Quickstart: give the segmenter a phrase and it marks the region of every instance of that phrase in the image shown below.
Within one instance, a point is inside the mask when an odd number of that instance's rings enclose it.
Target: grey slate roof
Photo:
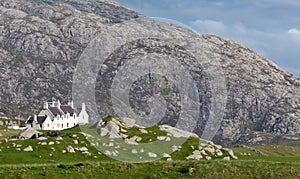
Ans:
[[[65,114],[69,113],[72,117],[73,115],[75,112],[75,110],[70,106],[65,106],[67,105],[63,106],[60,106],[60,108]]]
[[[38,116],[37,119],[38,124],[43,124],[47,117],[48,116]],[[27,122],[27,124],[32,124],[34,120],[34,118],[32,115]]]
[[[55,116],[61,115],[65,115],[64,114],[61,110],[56,107],[50,107],[47,109],[49,109],[51,113]]]

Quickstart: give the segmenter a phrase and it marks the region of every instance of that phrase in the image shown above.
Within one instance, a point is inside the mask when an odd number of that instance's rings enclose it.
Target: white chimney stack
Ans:
[[[74,108],[74,104],[72,100],[68,102],[68,105],[72,107],[73,108]]]
[[[48,102],[44,102],[43,109],[48,109],[49,105],[48,107]]]
[[[38,123],[37,119],[37,115],[34,115],[34,123]]]

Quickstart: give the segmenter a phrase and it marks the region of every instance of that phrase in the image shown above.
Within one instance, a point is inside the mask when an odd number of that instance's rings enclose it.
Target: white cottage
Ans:
[[[60,101],[59,100],[57,101],[45,102],[43,106],[43,110],[37,115],[31,116],[27,119],[26,123],[28,127],[31,127],[40,130],[62,130],[74,127],[79,124],[84,124],[88,123],[89,117],[89,116],[86,111],[86,107],[85,104],[82,104],[82,109],[78,117],[77,115],[73,105],[73,102],[70,102],[66,105],[61,105]]]

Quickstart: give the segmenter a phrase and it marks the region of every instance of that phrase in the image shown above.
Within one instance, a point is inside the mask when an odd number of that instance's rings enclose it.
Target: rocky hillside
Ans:
[[[109,116],[105,118],[91,128],[85,129],[84,127],[80,128],[91,136],[90,139],[101,152],[118,160],[133,162],[141,162],[161,159],[169,161],[178,160],[204,160],[221,159],[225,160],[238,159],[231,149],[224,148],[220,145],[215,145],[213,142],[200,139],[197,134],[192,133],[175,128],[167,125],[144,127],[135,124],[135,121],[131,119],[122,119]],[[96,128],[97,134],[93,133]]]
[[[114,25],[131,20],[138,20],[142,17],[134,12],[109,1],[84,0],[14,0],[8,1],[0,0],[0,111],[0,116],[15,117],[19,116],[25,118],[30,114],[37,111],[42,105],[43,101],[53,97],[57,98],[64,102],[71,99],[72,79],[75,68],[80,56],[91,40],[103,31]],[[213,54],[219,58],[211,58],[211,64],[220,63],[226,79],[227,97],[226,108],[221,126],[214,140],[219,143],[233,144],[242,140],[244,135],[253,131],[257,131],[284,134],[295,134],[300,133],[300,100],[298,96],[300,92],[300,80],[291,74],[282,70],[274,64],[243,45],[224,38],[211,35],[197,35],[197,41],[203,52]],[[134,57],[147,53],[155,53],[164,56],[172,54],[189,68],[200,92],[201,107],[197,125],[194,131],[200,136],[209,117],[209,112],[212,106],[211,95],[208,78],[198,60],[194,58],[183,48],[175,44],[167,44],[157,39],[143,39],[126,44],[106,59],[107,70],[99,72],[98,80],[99,84],[96,95],[101,117],[115,114],[111,106],[108,90],[116,71],[125,63]],[[180,96],[175,86],[165,78],[154,74],[151,78],[151,85],[147,84],[148,75],[142,77],[134,83],[130,94],[132,98],[130,102],[138,115],[147,115],[151,110],[147,102],[152,94],[161,94],[165,100],[168,109],[160,123],[175,126],[181,107],[179,102]],[[175,29],[173,25],[159,23],[162,29],[172,28],[183,38],[190,31],[179,28]],[[164,82],[165,86],[156,85]],[[138,23],[143,24],[142,19]]]
[[[75,68],[78,58],[84,49],[97,32],[114,24],[138,17],[138,14],[109,2],[96,1],[90,0],[86,1],[68,0],[44,0],[40,1],[22,0],[16,0],[10,1],[0,0],[0,80],[0,116],[14,116],[27,117],[31,113],[41,107],[43,101],[47,100],[53,97],[66,101],[71,99],[72,74]]]

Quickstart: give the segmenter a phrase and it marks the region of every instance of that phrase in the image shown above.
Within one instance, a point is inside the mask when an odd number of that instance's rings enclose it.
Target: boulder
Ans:
[[[135,149],[132,149],[131,152],[133,154],[137,154],[139,152]]]
[[[78,144],[78,140],[73,140],[73,143],[77,145]]]
[[[108,156],[111,156],[112,154],[112,152],[107,150],[105,150],[104,154]]]
[[[99,131],[99,135],[103,137],[104,136],[108,135],[109,133],[108,129],[104,128],[100,128]]]
[[[213,159],[209,156],[204,157],[207,159],[205,160],[211,160]]]
[[[117,151],[112,151],[112,156],[116,156],[114,157],[118,156],[119,152]]]
[[[134,139],[133,141],[131,137],[130,139],[125,139],[124,142],[129,145],[138,145],[138,144]]]
[[[167,158],[167,161],[173,161],[173,159],[171,158]]]
[[[89,156],[91,156],[91,153],[87,151],[84,151],[81,153]]]
[[[56,140],[62,140],[64,139],[60,136],[56,137]]]
[[[224,157],[223,160],[228,161],[230,161],[230,157],[228,156],[226,157]]]
[[[23,150],[27,152],[29,152],[33,151],[33,150],[32,146],[29,146],[23,149]]]
[[[163,158],[171,158],[170,154],[164,153],[162,154]]]
[[[166,136],[157,136],[157,140],[161,141],[166,140]]]
[[[168,125],[163,125],[159,126],[160,130],[164,131],[170,134],[174,137],[176,138],[185,137],[194,137],[198,138],[199,136],[197,134],[189,132],[173,127],[172,127]]]
[[[43,140],[47,140],[47,138],[45,137],[40,137],[37,139],[42,141]]]
[[[203,156],[202,156],[200,151],[199,150],[195,150],[192,155],[191,155],[187,157],[186,158],[186,159],[190,159],[199,160],[203,158]]]
[[[204,148],[204,150],[212,154],[215,154],[215,148],[212,146],[208,146]]]
[[[140,132],[144,134],[148,134],[148,131],[144,129],[139,129]]]
[[[172,152],[180,151],[182,148],[182,146],[177,146],[173,145],[171,151],[172,149]]]
[[[158,155],[152,152],[148,152],[148,156],[152,158],[156,158],[157,156]]]
[[[78,147],[80,148],[75,148],[79,151],[84,152],[88,151],[88,148],[84,147]]]
[[[120,122],[119,122],[114,119],[110,120],[112,121],[108,121],[104,123],[98,131],[98,132],[100,135],[101,136],[108,136],[108,137],[113,139],[114,138],[122,138],[120,134]]]
[[[238,159],[238,157],[234,155],[233,150],[225,148],[223,149],[228,152],[230,156],[234,159]]]
[[[75,153],[75,149],[71,146],[68,146],[66,149],[67,152],[71,153]]]
[[[223,152],[221,150],[217,149],[216,152],[217,157],[218,156],[222,156],[223,154]]]

